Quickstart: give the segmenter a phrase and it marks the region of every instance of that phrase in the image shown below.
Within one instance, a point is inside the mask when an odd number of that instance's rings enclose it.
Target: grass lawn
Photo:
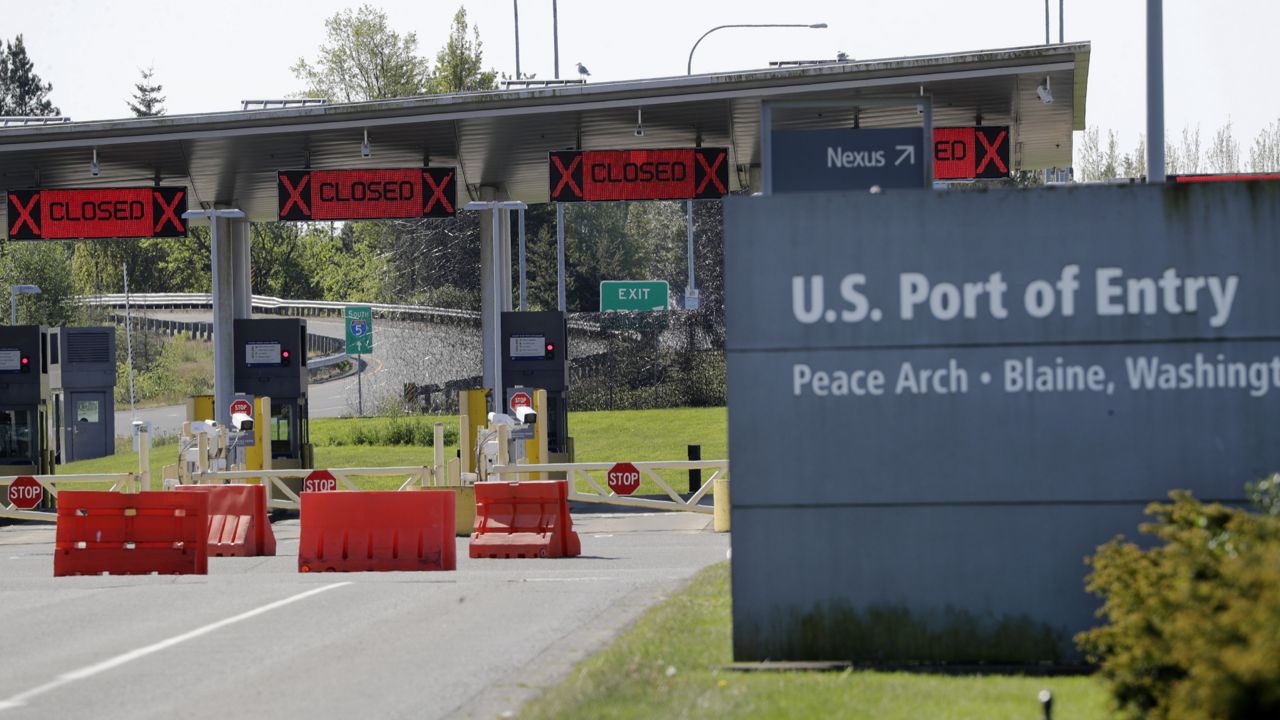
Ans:
[[[720,669],[731,660],[731,613],[728,562],[705,569],[685,590],[649,611],[610,647],[579,665],[563,683],[550,689],[519,712],[520,718],[789,718],[946,719],[1019,720],[1042,717],[1036,693],[1048,687],[1054,694],[1054,717],[1080,719],[1110,717],[1103,683],[1088,677],[955,676],[863,671],[825,672],[743,672]]]
[[[657,410],[578,412],[570,414],[569,425],[579,462],[607,461],[680,460],[687,458],[687,444],[701,444],[703,459],[724,459],[727,455],[727,415],[724,408],[677,408]],[[375,430],[394,421],[390,418],[319,418],[311,421],[311,435],[317,467],[382,467],[431,465],[433,448],[420,445],[347,445],[356,429]],[[57,469],[60,474],[129,472],[137,470],[137,456],[126,443],[118,446],[114,456],[70,463]],[[153,447],[150,460],[153,479],[158,486],[164,465],[176,463],[178,444],[171,443]],[[403,479],[370,478],[359,483],[365,489],[390,489],[398,486]],[[687,477],[685,472],[665,472],[664,477],[677,491],[687,489]],[[429,425],[438,420],[457,432],[457,416],[423,417],[419,422]],[[662,490],[646,478],[636,494],[659,494]],[[457,443],[446,443],[445,458],[456,457]],[[596,473],[597,481],[604,487],[603,473]]]

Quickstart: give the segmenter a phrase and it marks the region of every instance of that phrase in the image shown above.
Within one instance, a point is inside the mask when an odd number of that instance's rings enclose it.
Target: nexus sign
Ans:
[[[278,201],[279,219],[287,221],[346,220],[433,217],[453,217],[456,212],[456,169],[451,166],[408,169],[309,170],[278,172]]]
[[[686,148],[682,149],[648,149],[552,152],[549,156],[550,199],[554,202],[645,200],[718,199],[727,195],[728,175],[727,149],[723,148]]]
[[[995,179],[1009,176],[1010,156],[1009,128],[1005,126],[935,128],[933,141],[934,163],[934,180],[975,179]]]
[[[137,238],[181,237],[187,234],[186,222],[181,217],[187,210],[186,188],[166,187],[139,188],[47,189],[9,191],[7,195],[8,238],[16,240]]]

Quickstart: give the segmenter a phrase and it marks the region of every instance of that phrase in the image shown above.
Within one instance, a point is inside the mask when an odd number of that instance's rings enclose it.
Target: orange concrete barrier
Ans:
[[[418,491],[362,491],[306,492],[301,493],[299,572],[340,571],[456,570],[455,508],[454,494],[447,490],[422,490]]]
[[[475,484],[476,500],[476,520],[469,550],[471,558],[545,558],[574,557],[581,554],[580,539],[573,529],[567,503],[567,480],[552,481],[504,482],[481,482]]]
[[[276,541],[267,513],[265,486],[261,485],[224,484],[220,485],[181,485],[173,488],[178,491],[206,493],[209,497],[208,510],[207,551],[210,556],[232,556],[236,557],[271,556],[276,555]]]
[[[133,494],[99,491],[64,491],[58,494],[58,512],[53,576],[87,575],[178,574],[207,574],[207,550],[205,542],[208,496],[202,493],[145,492]]]

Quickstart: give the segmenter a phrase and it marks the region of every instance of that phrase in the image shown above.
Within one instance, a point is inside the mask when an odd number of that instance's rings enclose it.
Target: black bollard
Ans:
[[[688,471],[689,493],[695,493],[700,489],[702,482],[702,476],[701,469],[691,469]],[[701,461],[701,449],[700,445],[687,445],[687,450],[688,460],[693,461]]]
[[[1042,706],[1043,716],[1043,720],[1052,720],[1052,706],[1053,702],[1052,693],[1047,689],[1042,689],[1038,695],[1038,698]]]

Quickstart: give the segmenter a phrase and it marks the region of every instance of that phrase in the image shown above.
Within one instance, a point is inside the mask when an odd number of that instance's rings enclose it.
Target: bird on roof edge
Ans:
[[[576,63],[577,70],[581,78],[586,79],[584,78],[591,75],[587,68],[580,62]]]

